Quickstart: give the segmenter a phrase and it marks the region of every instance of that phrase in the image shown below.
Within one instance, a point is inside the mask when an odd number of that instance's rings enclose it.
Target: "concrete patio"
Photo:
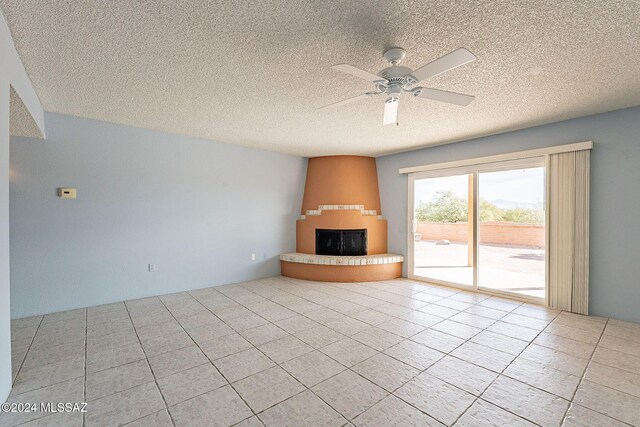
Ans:
[[[506,245],[491,245],[481,244],[479,250],[479,286],[486,289],[513,292],[518,294],[540,298],[545,298],[545,249]],[[414,274],[417,276],[472,286],[473,282],[473,268],[467,265],[468,248],[467,244],[453,243],[445,245],[432,241],[424,241],[415,242]]]

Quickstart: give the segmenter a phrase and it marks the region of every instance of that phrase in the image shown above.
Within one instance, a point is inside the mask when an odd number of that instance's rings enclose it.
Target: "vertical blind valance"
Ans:
[[[589,189],[590,149],[549,155],[547,171],[549,183],[548,230],[549,234],[548,259],[549,282],[548,303],[549,307],[588,315],[589,261]]]

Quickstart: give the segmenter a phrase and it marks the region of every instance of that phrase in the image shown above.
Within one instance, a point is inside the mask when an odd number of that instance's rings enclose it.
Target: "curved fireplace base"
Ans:
[[[313,281],[336,282],[362,282],[388,280],[402,277],[402,267],[403,257],[399,255],[387,254],[357,257],[345,256],[321,256],[296,253],[298,254],[285,254],[281,256],[281,272],[283,276]]]

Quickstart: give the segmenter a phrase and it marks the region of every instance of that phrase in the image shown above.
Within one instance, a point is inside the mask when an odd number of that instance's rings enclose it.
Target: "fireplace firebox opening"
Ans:
[[[360,256],[367,255],[367,229],[361,229],[337,230],[335,229],[316,229],[316,255]]]

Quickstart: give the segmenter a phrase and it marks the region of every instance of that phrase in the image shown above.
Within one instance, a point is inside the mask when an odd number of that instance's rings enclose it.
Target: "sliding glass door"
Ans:
[[[510,169],[487,172],[478,172],[479,182],[478,272],[478,287],[487,289],[514,293],[541,298],[545,296],[545,167],[532,167],[530,168]]]
[[[416,180],[414,188],[414,227],[414,275],[450,283],[454,283],[471,287],[474,283],[472,227],[471,217],[470,203],[473,199],[473,174],[458,174],[453,175]]]
[[[470,167],[419,173],[410,175],[410,197],[409,274],[412,278],[501,294],[516,294],[522,297],[538,300],[545,299],[546,279],[546,208],[545,203],[546,185],[544,159],[537,158],[524,160],[487,164]]]

